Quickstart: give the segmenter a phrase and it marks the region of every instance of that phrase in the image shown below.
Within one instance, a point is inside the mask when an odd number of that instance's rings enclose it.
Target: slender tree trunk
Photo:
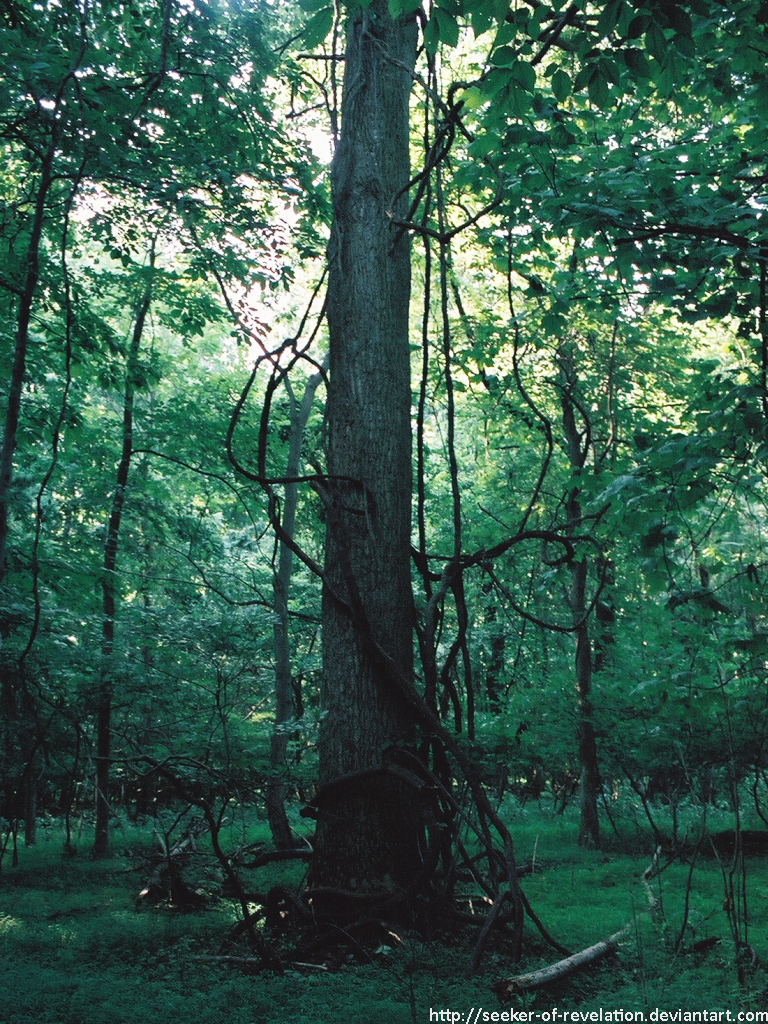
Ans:
[[[24,798],[24,842],[27,847],[35,845],[37,841],[37,807],[38,793],[39,757],[36,752],[32,758],[27,770],[23,788]]]
[[[576,687],[578,702],[578,744],[580,768],[580,819],[579,842],[583,845],[600,847],[600,829],[597,805],[600,781],[593,717],[592,690],[592,654],[587,615],[588,605],[586,591],[588,563],[584,557],[572,562],[570,602],[575,631],[576,650],[575,661]],[[583,471],[586,459],[586,451],[576,425],[571,389],[574,383],[574,372],[569,355],[561,351],[560,358],[564,381],[561,402],[564,432],[572,469],[576,472]],[[566,502],[567,530],[572,536],[578,529],[582,520],[578,486],[573,486]]]
[[[593,720],[591,647],[588,624],[584,619],[587,609],[586,593],[587,561],[583,559],[572,564],[572,582],[571,597],[572,613],[575,621],[582,620],[576,631],[576,686],[578,698],[578,743],[581,774],[580,783],[580,820],[579,841],[581,845],[600,847],[600,829],[597,805],[600,782],[596,743]]]
[[[93,855],[97,858],[107,858],[110,852],[109,824],[110,810],[108,795],[110,768],[112,703],[114,684],[114,646],[116,599],[115,573],[122,515],[127,488],[128,476],[133,449],[133,410],[138,358],[144,327],[151,301],[152,271],[154,264],[154,249],[153,245],[147,284],[138,309],[127,361],[123,416],[123,442],[105,547],[102,581],[103,601],[102,647],[97,720],[96,793],[96,817]]]
[[[485,675],[485,683],[488,708],[492,714],[498,714],[501,710],[502,691],[504,687],[504,675],[506,640],[503,625],[498,622],[496,605],[493,601],[493,588],[491,582],[483,584],[483,594],[489,598],[485,611],[485,619],[490,636],[490,654],[487,661]]]
[[[368,8],[352,13],[348,26],[340,141],[332,168],[334,218],[329,253],[328,317],[330,340],[329,428],[325,586],[323,597],[323,718],[320,737],[320,789],[316,843],[310,885],[368,892],[398,889],[412,879],[418,865],[419,817],[405,782],[382,767],[385,750],[413,739],[412,716],[398,699],[390,676],[413,677],[413,606],[410,576],[411,466],[409,312],[410,256],[408,235],[392,223],[404,215],[409,171],[409,104],[417,36],[414,16],[391,18],[386,0],[374,0]]]
[[[8,527],[10,493],[13,471],[13,460],[21,408],[21,400],[26,364],[32,307],[40,276],[40,251],[47,200],[53,178],[53,163],[56,152],[56,133],[43,157],[26,259],[27,271],[23,289],[20,294],[14,357],[0,460],[0,584],[3,578]]]
[[[273,580],[273,591],[275,618],[273,629],[275,664],[275,727],[271,738],[270,764],[274,773],[285,772],[289,737],[287,726],[295,714],[290,652],[288,600],[292,574],[293,554],[287,544],[280,542],[278,568]],[[291,428],[286,476],[296,478],[299,473],[304,435],[315,393],[322,380],[322,375],[318,373],[312,376],[307,382],[301,404],[297,404],[294,394],[290,390]],[[281,777],[274,777],[268,783],[266,797],[268,817],[275,845],[279,849],[291,848],[294,844],[285,809],[286,783]],[[296,483],[287,483],[284,491],[282,526],[285,533],[293,539],[299,487]]]
[[[67,776],[63,790],[61,802],[65,821],[65,834],[64,855],[73,855],[75,851],[72,842],[71,819],[73,805],[77,791],[81,743],[81,728],[79,723],[75,723],[75,748],[72,767]]]

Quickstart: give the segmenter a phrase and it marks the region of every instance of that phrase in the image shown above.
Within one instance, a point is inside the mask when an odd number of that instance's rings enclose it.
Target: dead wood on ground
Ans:
[[[599,942],[554,964],[536,971],[502,980],[494,985],[494,991],[502,1000],[507,999],[514,994],[541,988],[562,978],[616,950],[621,939],[625,936],[630,925],[626,925],[622,930]]]

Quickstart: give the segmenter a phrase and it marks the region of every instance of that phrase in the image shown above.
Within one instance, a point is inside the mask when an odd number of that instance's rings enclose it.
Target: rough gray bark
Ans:
[[[354,11],[348,25],[340,139],[332,169],[334,219],[329,250],[328,313],[330,356],[327,523],[323,617],[323,719],[320,737],[320,787],[353,773],[375,770],[348,783],[334,785],[319,814],[311,885],[375,892],[406,884],[417,860],[417,816],[406,822],[404,782],[388,772],[375,773],[388,746],[406,743],[413,731],[412,718],[386,676],[391,672],[411,680],[413,668],[410,562],[411,485],[410,360],[408,329],[410,257],[408,236],[391,224],[404,216],[409,175],[409,102],[418,33],[413,15],[392,20],[385,0],[376,0],[364,11]]]

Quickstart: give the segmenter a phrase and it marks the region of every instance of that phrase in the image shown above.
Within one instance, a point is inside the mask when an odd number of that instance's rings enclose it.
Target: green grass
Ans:
[[[329,1022],[428,1021],[430,1008],[499,1008],[490,986],[501,978],[553,962],[558,957],[526,923],[526,956],[521,966],[508,963],[508,945],[491,943],[478,976],[468,982],[464,977],[474,938],[439,935],[429,942],[411,934],[373,965],[344,964],[337,972],[304,967],[279,976],[254,974],[201,958],[214,955],[236,919],[234,902],[215,898],[204,913],[181,914],[165,909],[136,908],[136,897],[148,874],[141,854],[153,843],[150,832],[126,826],[115,838],[116,856],[106,863],[93,862],[82,852],[74,858],[62,857],[62,838],[55,827],[46,831],[37,847],[21,850],[17,868],[6,857],[0,873],[0,1021],[15,1024],[152,1024],[159,1020],[189,1024]],[[576,820],[530,806],[508,809],[521,863],[536,854],[536,873],[524,880],[525,892],[550,933],[571,949],[581,949],[629,923],[631,927],[617,955],[545,990],[514,1001],[515,1007],[649,1010],[654,1008],[765,1009],[766,977],[761,967],[748,971],[739,985],[720,869],[715,859],[700,859],[692,878],[688,930],[679,952],[673,951],[682,923],[689,865],[676,862],[647,883],[642,876],[652,854],[653,840],[639,832],[608,843],[607,852],[585,851],[576,845]],[[749,939],[762,961],[768,958],[768,866],[763,858],[748,860]],[[278,866],[253,873],[245,884],[263,892],[280,877],[297,885],[304,868],[293,864],[288,874]],[[723,941],[702,954],[691,951],[692,942],[716,936]],[[205,854],[200,854],[199,878],[188,877],[206,887]],[[251,827],[248,841],[265,839],[262,825]]]

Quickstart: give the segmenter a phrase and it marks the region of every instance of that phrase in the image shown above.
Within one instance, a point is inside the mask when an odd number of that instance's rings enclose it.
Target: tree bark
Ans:
[[[580,782],[580,818],[579,841],[581,845],[600,847],[600,828],[597,804],[600,782],[596,743],[593,720],[591,647],[588,624],[584,619],[587,609],[586,595],[587,563],[585,558],[572,564],[572,581],[571,598],[574,620],[582,620],[576,631],[576,686],[578,698],[578,740],[581,775]]]
[[[280,541],[278,567],[273,580],[273,593],[275,617],[273,632],[275,667],[275,720],[270,749],[270,765],[276,776],[269,780],[266,793],[267,814],[274,842],[277,849],[287,849],[295,845],[285,809],[286,782],[276,773],[285,771],[289,737],[286,726],[294,716],[294,706],[289,637],[289,614],[288,601],[292,574],[293,554],[289,545]],[[322,380],[322,375],[318,372],[308,379],[300,405],[288,383],[290,407],[290,437],[286,476],[290,479],[299,475],[303,440],[315,393]],[[282,524],[283,530],[290,538],[294,537],[298,494],[298,483],[286,483],[284,495]]]
[[[36,754],[28,767],[28,771],[24,783],[24,842],[27,847],[35,845],[37,840],[37,808],[38,786],[37,755]]]
[[[42,160],[40,178],[35,198],[35,210],[32,222],[26,257],[27,270],[23,288],[20,294],[14,357],[0,460],[0,583],[3,579],[8,528],[10,495],[13,472],[13,460],[21,408],[21,400],[26,364],[32,308],[40,276],[40,256],[46,207],[53,179],[53,163],[56,153],[57,133],[53,132],[51,141]]]
[[[513,995],[543,987],[560,979],[616,950],[620,941],[625,937],[629,927],[627,924],[624,929],[595,944],[552,965],[530,973],[509,978],[499,982],[492,987],[500,1000],[507,1000]]]
[[[578,702],[578,743],[580,770],[580,820],[579,841],[581,845],[600,847],[600,828],[597,804],[600,782],[593,718],[592,691],[592,653],[587,612],[586,588],[588,563],[584,557],[571,563],[571,583],[570,602],[575,631],[576,648],[575,661],[576,687]],[[576,424],[572,391],[575,380],[575,373],[570,355],[561,349],[559,357],[563,379],[561,405],[563,416],[563,426],[571,467],[575,474],[582,472],[585,466],[588,446],[583,444]],[[578,486],[573,486],[566,501],[567,531],[572,536],[581,524],[580,490]]]
[[[413,607],[410,574],[411,473],[411,410],[408,320],[410,289],[410,248],[407,234],[392,224],[405,215],[409,174],[409,104],[418,30],[413,16],[390,17],[386,0],[375,0],[366,10],[353,12],[348,25],[340,142],[331,168],[334,217],[329,252],[328,318],[330,341],[329,423],[325,586],[323,596],[323,676],[319,779],[321,788],[335,781],[320,806],[310,885],[366,892],[392,891],[410,882],[419,862],[419,817],[407,783],[395,773],[379,771],[386,748],[407,743],[414,733],[413,718],[388,676],[393,672],[410,681],[413,673]]]
[[[145,323],[151,302],[152,288],[152,269],[154,265],[154,244],[150,257],[149,277],[138,309],[127,360],[123,416],[123,433],[122,450],[105,545],[102,581],[103,603],[102,642],[97,719],[96,791],[96,816],[93,855],[98,859],[109,857],[110,850],[109,823],[111,813],[108,796],[111,746],[111,720],[114,679],[114,645],[116,602],[115,574],[121,522],[133,449],[133,411],[138,357]]]

